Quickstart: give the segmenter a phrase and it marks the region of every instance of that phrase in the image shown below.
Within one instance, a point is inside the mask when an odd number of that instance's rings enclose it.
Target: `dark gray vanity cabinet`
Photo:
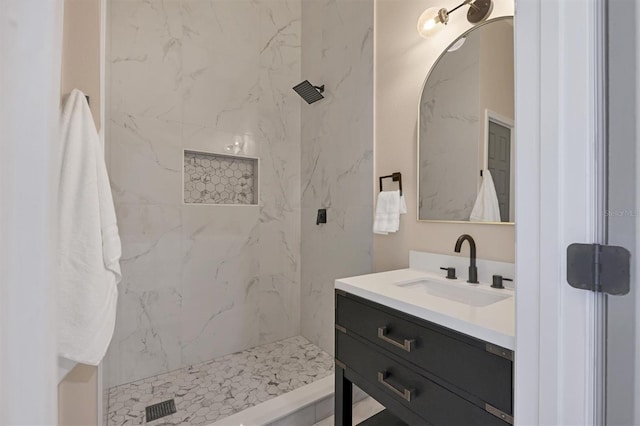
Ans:
[[[336,353],[336,425],[351,425],[351,388],[354,383],[386,407],[385,412],[367,421],[371,424],[460,425],[502,425],[513,424],[513,351],[500,347],[336,289],[335,349]]]

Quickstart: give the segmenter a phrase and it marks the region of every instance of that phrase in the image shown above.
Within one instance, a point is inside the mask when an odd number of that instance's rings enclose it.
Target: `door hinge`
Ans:
[[[623,247],[594,244],[581,244],[575,243],[568,246],[567,251],[567,281],[574,288],[606,293],[612,295],[623,295],[628,293],[630,288],[630,252]]]

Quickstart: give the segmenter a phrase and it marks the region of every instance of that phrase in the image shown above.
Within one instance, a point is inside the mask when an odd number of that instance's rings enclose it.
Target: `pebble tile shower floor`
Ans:
[[[150,424],[154,426],[167,425],[199,426],[208,424],[330,375],[333,371],[334,358],[299,335],[291,338],[228,355],[209,361],[109,389],[107,405],[107,426]],[[175,399],[177,413],[147,423],[145,417],[145,407],[171,398]]]

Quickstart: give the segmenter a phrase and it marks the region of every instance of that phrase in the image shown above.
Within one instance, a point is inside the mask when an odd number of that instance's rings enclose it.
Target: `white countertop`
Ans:
[[[473,286],[478,291],[511,296],[486,306],[473,306],[429,294],[425,291],[400,287],[394,284],[423,279],[441,281],[459,287],[472,286],[463,280],[444,280],[442,274],[436,274],[415,269],[402,269],[391,271],[338,279],[335,283],[335,288],[443,326],[467,335],[513,350],[515,346],[515,320],[514,289],[492,289],[488,283]]]

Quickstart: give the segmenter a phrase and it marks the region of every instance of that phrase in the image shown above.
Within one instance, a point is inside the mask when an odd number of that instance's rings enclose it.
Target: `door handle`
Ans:
[[[406,339],[405,338],[403,342],[399,342],[394,340],[387,336],[387,326],[378,327],[378,338],[386,342],[406,351],[407,352],[411,352],[411,351],[415,345],[415,339]]]

